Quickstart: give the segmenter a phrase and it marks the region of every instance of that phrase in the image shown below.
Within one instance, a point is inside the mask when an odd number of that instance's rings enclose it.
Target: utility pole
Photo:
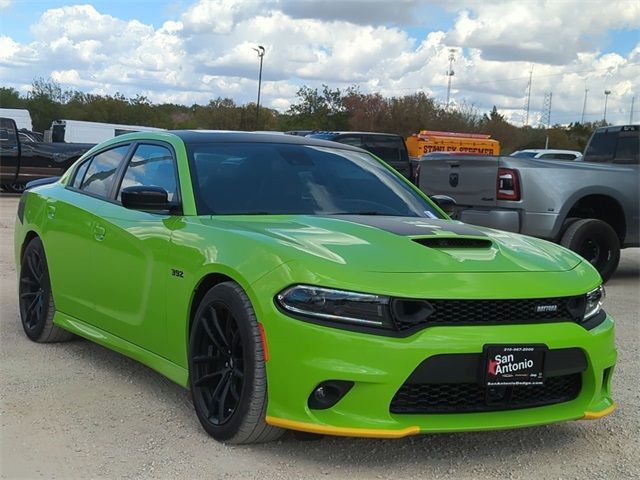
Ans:
[[[552,91],[547,93],[545,93],[543,106],[543,110],[541,118],[541,124],[546,125],[547,131],[545,146],[545,149],[548,149],[549,141],[549,136],[548,129],[550,128],[551,120]]]
[[[530,72],[529,81],[527,85],[527,90],[526,99],[525,106],[526,104],[525,111],[525,118],[523,123],[523,127],[528,125],[529,117],[530,105],[531,89],[532,83],[533,63],[530,68]]]
[[[581,124],[584,124],[584,120],[587,102],[587,95],[589,90],[586,87],[586,79],[585,81],[585,85],[583,106],[581,120]]]
[[[253,49],[257,52],[260,62],[259,72],[258,91],[257,99],[256,118],[256,130],[259,129],[259,115],[260,105],[261,83],[262,72],[263,62],[263,58],[265,53],[265,49],[263,46],[259,46]]]
[[[629,124],[633,124],[634,105],[635,96],[632,96],[631,103],[630,115],[629,120]]]
[[[452,78],[454,76],[454,72],[452,68],[453,63],[455,60],[455,55],[456,49],[449,49],[449,66],[448,70],[446,74],[448,77],[448,81],[446,101],[446,108],[449,108],[450,97]]]

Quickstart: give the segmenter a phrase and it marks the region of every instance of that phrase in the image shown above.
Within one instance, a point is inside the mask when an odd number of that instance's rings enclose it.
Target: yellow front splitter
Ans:
[[[355,437],[378,438],[399,438],[419,434],[420,430],[418,426],[413,426],[395,430],[356,428],[349,428],[314,424],[296,421],[267,416],[265,420],[270,425],[288,429],[312,433],[339,436]]]
[[[583,417],[581,418],[584,420],[593,420],[598,419],[610,414],[611,413],[616,409],[617,406],[614,402],[612,405],[600,411],[596,412],[585,412]]]

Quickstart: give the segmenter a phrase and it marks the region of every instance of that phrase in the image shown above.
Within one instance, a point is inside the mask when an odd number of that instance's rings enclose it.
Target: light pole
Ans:
[[[605,99],[604,108],[603,121],[606,125],[606,116],[607,106],[608,96],[611,92],[610,90],[606,90],[604,91]]]
[[[257,52],[260,62],[259,72],[258,91],[257,99],[256,118],[256,129],[259,129],[259,113],[260,105],[261,83],[262,72],[263,62],[263,58],[265,53],[265,49],[263,46],[259,46],[253,49]]]

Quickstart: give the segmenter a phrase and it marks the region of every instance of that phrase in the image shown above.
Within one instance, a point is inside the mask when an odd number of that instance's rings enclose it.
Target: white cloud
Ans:
[[[575,60],[578,53],[595,50],[609,29],[640,29],[640,2],[625,0],[612,0],[605,2],[582,2],[547,0],[536,0],[527,2],[505,1],[477,2],[469,9],[462,10],[459,14],[454,27],[447,35],[447,42],[453,45],[482,49],[484,59],[511,61],[528,61],[558,64],[563,64]]]
[[[8,9],[11,6],[12,2],[11,0],[0,0],[0,10]]]
[[[283,110],[289,107],[300,85],[341,87],[357,84],[364,92],[377,91],[385,95],[402,95],[424,90],[442,101],[446,90],[449,49],[456,46],[452,95],[454,102],[474,104],[485,111],[495,105],[512,119],[521,118],[529,65],[534,64],[530,118],[537,118],[545,92],[553,92],[552,122],[565,122],[580,119],[586,79],[589,90],[587,120],[596,120],[601,115],[604,89],[611,90],[607,118],[627,121],[631,95],[638,95],[640,72],[640,41],[630,53],[604,53],[597,47],[612,28],[638,28],[640,24],[640,2],[621,4],[571,1],[491,2],[470,3],[466,10],[456,9],[455,20],[448,31],[430,32],[423,38],[415,38],[397,26],[415,22],[417,9],[436,4],[455,10],[458,4],[438,1],[402,0],[402,4],[377,0],[339,1],[325,0],[268,0],[262,3],[248,0],[197,0],[180,15],[158,27],[99,13],[92,5],[78,5],[49,9],[32,25],[33,42],[20,43],[7,36],[0,36],[0,73],[5,83],[22,89],[36,76],[50,76],[65,86],[95,93],[144,94],[154,101],[203,104],[218,96],[230,96],[240,103],[256,100],[258,61],[254,46],[265,46],[262,104]]]

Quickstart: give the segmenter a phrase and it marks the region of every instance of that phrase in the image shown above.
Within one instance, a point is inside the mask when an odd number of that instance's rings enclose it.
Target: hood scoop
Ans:
[[[492,241],[488,239],[457,237],[441,237],[420,238],[414,238],[413,241],[430,248],[436,248],[447,249],[451,248],[460,249],[484,249],[492,247]]]

